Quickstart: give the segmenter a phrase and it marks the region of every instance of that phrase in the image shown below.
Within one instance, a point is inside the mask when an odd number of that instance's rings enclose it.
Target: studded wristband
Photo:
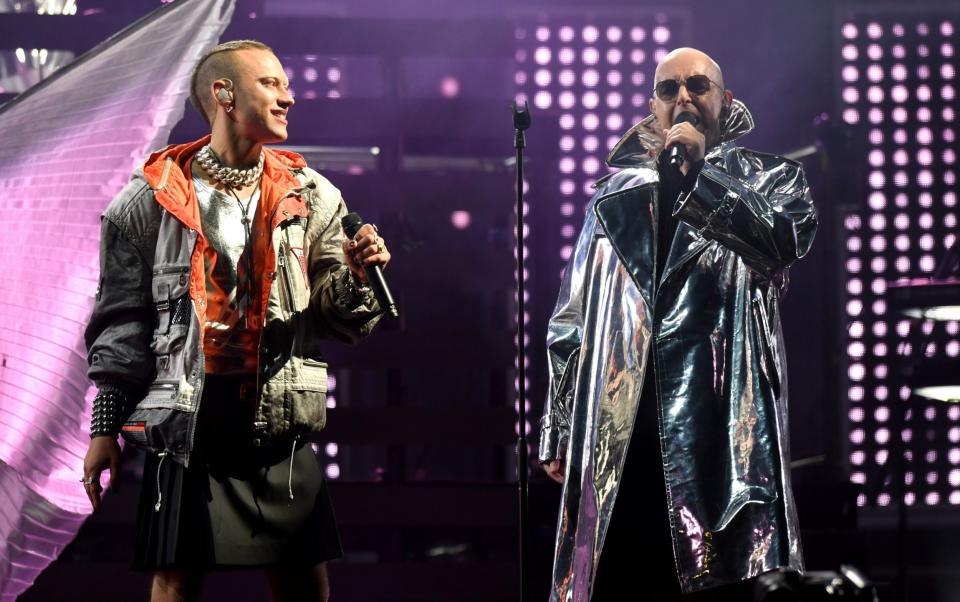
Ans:
[[[116,437],[120,430],[125,417],[127,402],[127,397],[121,390],[108,386],[102,386],[93,402],[93,410],[90,433],[91,438],[101,436],[107,436]]]

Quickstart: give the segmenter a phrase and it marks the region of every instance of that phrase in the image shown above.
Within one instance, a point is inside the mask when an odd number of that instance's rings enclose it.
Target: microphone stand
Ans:
[[[519,111],[515,101],[512,107],[515,132],[514,145],[516,152],[516,195],[517,293],[518,341],[517,364],[519,409],[518,407],[519,421],[517,451],[517,462],[519,497],[520,563],[520,602],[527,601],[527,579],[529,567],[528,511],[528,446],[526,434],[527,414],[526,410],[525,331],[525,299],[523,243],[524,239],[523,187],[523,150],[525,146],[524,131],[530,127],[531,121],[528,103],[524,102],[524,107]]]

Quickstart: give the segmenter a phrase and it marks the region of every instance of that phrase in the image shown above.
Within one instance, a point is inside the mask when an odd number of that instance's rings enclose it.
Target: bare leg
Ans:
[[[294,602],[305,601],[330,602],[330,589],[326,563],[320,563],[312,567],[281,568],[269,569],[266,573],[271,593],[271,601],[276,602]]]
[[[151,602],[191,602],[198,599],[204,576],[203,573],[197,573],[182,571],[162,570],[154,573],[151,594]]]

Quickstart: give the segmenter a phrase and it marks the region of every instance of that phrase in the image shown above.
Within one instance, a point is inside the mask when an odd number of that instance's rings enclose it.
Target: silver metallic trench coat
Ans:
[[[557,534],[551,601],[588,601],[616,497],[641,393],[648,361],[656,362],[659,430],[676,569],[684,593],[742,580],[779,567],[803,570],[796,514],[790,486],[785,361],[778,302],[789,265],[808,251],[816,230],[816,215],[801,166],[790,160],[737,147],[732,141],[753,128],[752,118],[745,107],[736,101],[721,123],[722,141],[710,151],[692,190],[672,207],[679,222],[661,280],[655,283],[658,176],[653,159],[661,149],[651,116],[627,132],[608,158],[609,165],[624,168],[600,182],[566,272],[547,338],[551,386],[542,423],[539,460],[567,459]],[[644,555],[669,551],[647,549],[638,541],[638,572]]]

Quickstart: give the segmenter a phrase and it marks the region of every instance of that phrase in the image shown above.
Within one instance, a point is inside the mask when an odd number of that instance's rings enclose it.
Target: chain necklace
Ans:
[[[241,329],[247,327],[247,318],[251,308],[252,287],[254,268],[251,220],[249,213],[253,198],[259,192],[259,179],[261,174],[257,174],[257,185],[248,198],[245,206],[236,191],[233,187],[227,185],[227,189],[237,202],[238,206],[241,211],[241,220],[245,234],[244,250],[241,256],[240,260],[246,257],[245,273],[241,279],[240,269],[240,261],[238,261],[237,271],[238,281],[238,299],[243,299],[243,305],[241,319],[238,325]],[[261,153],[260,167],[264,158]]]
[[[261,175],[265,156],[261,150],[257,166],[241,170],[223,165],[209,145],[205,145],[196,155],[196,160],[210,178],[230,189],[246,187],[256,182]]]

